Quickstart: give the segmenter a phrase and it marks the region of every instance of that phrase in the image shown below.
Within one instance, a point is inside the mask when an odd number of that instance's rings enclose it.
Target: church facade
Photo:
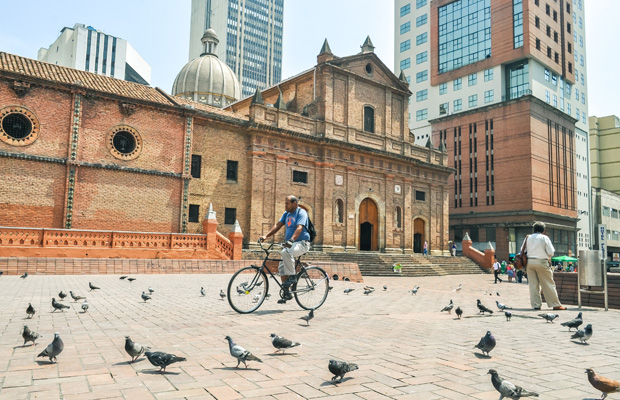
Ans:
[[[359,54],[340,58],[332,55],[326,42],[313,68],[223,109],[169,95],[162,90],[32,60],[0,52],[0,200],[0,226],[38,227],[148,232],[177,232],[200,233],[210,203],[218,215],[218,231],[228,234],[237,220],[244,234],[244,244],[249,247],[282,215],[285,195],[297,195],[319,232],[312,247],[329,251],[352,251],[421,252],[425,240],[433,254],[448,253],[448,181],[452,172],[443,146],[416,146],[407,126],[409,90],[406,81],[395,76],[374,53],[369,39]]]

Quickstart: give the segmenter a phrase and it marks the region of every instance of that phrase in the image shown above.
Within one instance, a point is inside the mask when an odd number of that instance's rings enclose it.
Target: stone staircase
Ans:
[[[433,256],[423,256],[419,254],[408,255],[402,254],[393,254],[374,252],[354,252],[340,253],[311,251],[303,256],[302,260],[309,263],[316,262],[329,262],[340,263],[344,262],[357,263],[363,276],[406,276],[410,277],[456,275],[461,274],[478,274],[485,273],[485,270],[469,259],[465,257]],[[264,252],[252,250],[243,250],[243,259],[259,260],[264,258]],[[401,273],[393,272],[393,264],[401,264]]]

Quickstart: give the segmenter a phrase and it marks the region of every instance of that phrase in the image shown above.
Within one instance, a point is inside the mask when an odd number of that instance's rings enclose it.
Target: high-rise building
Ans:
[[[535,220],[545,221],[558,253],[567,254],[591,247],[589,151],[584,13],[582,0],[395,0],[395,69],[404,73],[411,86],[409,125],[417,145],[426,145],[429,140],[435,145],[443,144],[451,156],[451,166],[456,169],[451,194],[450,226],[452,238],[459,244],[465,232],[480,246],[491,241],[501,258],[517,252]]]
[[[620,176],[617,174],[620,169],[620,117],[613,115],[603,117],[589,116],[590,130],[591,152],[590,156],[592,183],[593,188],[600,188],[620,195]]]
[[[38,60],[54,64],[112,77],[142,84],[149,85],[151,77],[151,67],[135,49],[124,39],[109,35],[84,24],[75,24],[73,28],[65,27],[61,30],[61,34],[49,48],[41,48],[38,52]]]
[[[246,97],[254,93],[258,89],[263,89],[280,82],[282,65],[283,0],[192,0],[189,60],[195,59],[203,53],[203,49],[200,39],[208,28],[213,28],[220,36],[221,42],[216,55],[222,60],[233,70],[242,86],[242,97]]]

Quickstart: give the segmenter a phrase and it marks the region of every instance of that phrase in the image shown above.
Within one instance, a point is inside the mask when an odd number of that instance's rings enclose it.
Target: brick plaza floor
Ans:
[[[276,305],[275,292],[254,315],[238,315],[217,294],[226,287],[230,275],[137,275],[133,284],[109,275],[64,276],[0,277],[0,399],[236,399],[241,398],[282,399],[315,398],[352,399],[498,399],[487,372],[491,367],[514,383],[540,393],[540,399],[597,399],[601,394],[589,385],[584,369],[590,367],[604,376],[620,380],[620,359],[618,355],[620,312],[584,308],[584,324],[592,323],[595,331],[589,345],[575,344],[560,323],[576,317],[578,307],[569,307],[553,325],[535,316],[539,313],[530,309],[526,284],[493,283],[493,275],[475,275],[417,278],[366,278],[364,283],[377,289],[368,296],[363,295],[363,284],[332,281],[333,290],[308,327],[298,318],[305,314],[294,301],[284,305]],[[174,364],[162,375],[143,356],[133,365],[124,350],[124,335],[155,350],[186,356],[188,361]],[[62,289],[88,297],[90,311],[82,315],[79,301],[64,300],[72,309],[51,313],[51,299]],[[236,361],[228,353],[226,334],[264,361],[249,363],[249,369],[235,369]],[[347,375],[343,384],[331,384],[327,364],[331,357],[359,364],[359,369]],[[56,365],[36,356],[52,339],[57,330],[66,345]],[[476,298],[495,311],[495,299],[514,307],[514,318],[508,323],[500,311],[485,317],[477,316]],[[273,332],[303,344],[283,355],[275,354],[268,335]],[[488,329],[497,337],[497,346],[488,359],[473,347]],[[35,346],[22,347],[21,329],[24,324],[43,335]],[[440,311],[451,299],[466,312],[463,321]],[[151,285],[156,291],[152,300],[144,304],[139,295]],[[25,319],[29,301],[38,311],[32,320]],[[417,296],[407,293],[415,284],[421,287]],[[88,281],[102,288],[88,293]],[[349,296],[342,293],[344,288],[356,288]],[[451,291],[461,282],[464,288],[458,293]],[[209,295],[201,297],[199,291],[202,285]]]

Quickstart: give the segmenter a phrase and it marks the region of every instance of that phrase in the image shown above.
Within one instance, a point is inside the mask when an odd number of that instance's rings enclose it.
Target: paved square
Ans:
[[[362,284],[338,281],[330,283],[335,287],[308,327],[299,317],[306,314],[294,301],[278,306],[275,292],[255,314],[237,315],[226,302],[219,300],[219,290],[226,287],[230,275],[137,275],[133,283],[108,275],[61,276],[0,277],[0,386],[0,399],[232,399],[249,398],[272,399],[324,398],[347,399],[498,399],[487,372],[491,367],[516,384],[540,393],[540,399],[597,399],[601,394],[589,385],[584,369],[590,367],[604,376],[620,380],[618,349],[620,312],[584,309],[584,325],[592,322],[595,332],[588,346],[571,341],[569,332],[559,324],[577,316],[577,307],[561,312],[555,323],[547,323],[529,308],[527,284],[506,283],[494,284],[492,274],[418,278],[366,278],[364,282],[377,290],[365,297]],[[171,365],[163,375],[142,356],[133,365],[124,350],[125,335],[155,351],[171,352],[188,360]],[[248,369],[235,369],[236,360],[229,356],[226,335],[262,359],[264,363],[250,362]],[[89,313],[81,314],[81,302],[65,299],[72,309],[52,313],[51,300],[61,289],[86,296],[90,305]],[[332,385],[327,363],[332,358],[358,363],[360,369],[347,375],[343,383]],[[58,331],[66,346],[55,365],[35,356],[53,339],[53,333]],[[501,311],[485,317],[477,315],[476,299],[496,311],[495,299],[513,307],[514,319],[507,323]],[[272,332],[303,344],[282,354],[275,354],[269,336]],[[489,329],[498,340],[490,358],[482,357],[474,346]],[[21,328],[25,324],[42,335],[35,346],[22,347]],[[466,312],[462,321],[440,311],[451,299]],[[152,300],[144,303],[139,295],[151,285],[155,290]],[[25,319],[28,302],[38,311],[32,320]],[[88,282],[101,287],[100,291],[88,292]],[[408,292],[415,284],[421,287],[416,297]],[[356,288],[350,295],[343,294],[344,288]],[[207,297],[200,297],[201,285],[207,292]],[[462,282],[463,290],[452,292]]]

